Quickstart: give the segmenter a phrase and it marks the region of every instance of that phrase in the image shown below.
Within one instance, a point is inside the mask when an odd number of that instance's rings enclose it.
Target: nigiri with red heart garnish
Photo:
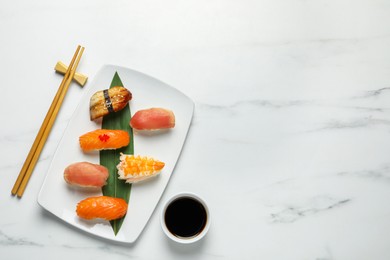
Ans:
[[[101,150],[110,149],[117,149],[128,145],[130,141],[130,137],[127,131],[121,130],[98,129],[93,131],[86,133],[79,137],[80,148],[84,151]]]

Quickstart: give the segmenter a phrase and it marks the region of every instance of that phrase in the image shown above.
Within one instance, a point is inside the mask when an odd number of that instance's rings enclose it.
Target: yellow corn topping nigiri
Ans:
[[[165,165],[165,163],[146,156],[121,154],[120,158],[121,162],[117,166],[119,177],[119,179],[124,179],[128,183],[133,183],[138,182],[157,175],[162,170]]]

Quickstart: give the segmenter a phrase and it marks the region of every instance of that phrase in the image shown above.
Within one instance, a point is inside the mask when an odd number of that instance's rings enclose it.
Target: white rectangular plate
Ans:
[[[100,237],[115,241],[126,243],[133,243],[138,237],[144,228],[153,212],[169,180],[184,144],[193,114],[194,104],[187,96],[175,89],[153,78],[138,72],[118,66],[106,65],[100,70],[92,83],[87,85],[89,89],[82,99],[75,111],[60,142],[52,161],[38,197],[38,203],[44,208],[59,218],[79,229]],[[79,218],[75,212],[77,203],[88,197],[102,195],[100,190],[88,191],[71,187],[64,181],[63,174],[65,168],[72,163],[86,161],[99,164],[99,152],[83,153],[79,146],[79,136],[87,132],[101,128],[100,124],[89,120],[89,99],[95,92],[109,88],[115,72],[118,72],[124,86],[132,92],[133,97],[130,103],[131,115],[142,108],[161,107],[169,109],[175,113],[176,123],[174,128],[158,134],[148,135],[134,133],[134,154],[150,156],[166,163],[160,174],[152,179],[132,185],[127,215],[118,234],[115,236],[109,222],[100,221],[87,221]]]

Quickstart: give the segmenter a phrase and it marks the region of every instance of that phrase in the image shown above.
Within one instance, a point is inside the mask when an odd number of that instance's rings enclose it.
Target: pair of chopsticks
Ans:
[[[67,91],[76,71],[78,65],[84,50],[84,48],[79,45],[77,48],[75,53],[61,83],[49,109],[38,133],[27,157],[12,190],[12,195],[17,195],[20,199],[24,192],[31,175],[40,155],[46,141],[54,123]]]

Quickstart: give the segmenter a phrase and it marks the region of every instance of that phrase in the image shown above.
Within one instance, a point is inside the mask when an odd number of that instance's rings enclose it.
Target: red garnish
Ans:
[[[110,137],[110,136],[106,134],[103,134],[98,136],[101,142],[102,141],[103,142],[107,142]]]

